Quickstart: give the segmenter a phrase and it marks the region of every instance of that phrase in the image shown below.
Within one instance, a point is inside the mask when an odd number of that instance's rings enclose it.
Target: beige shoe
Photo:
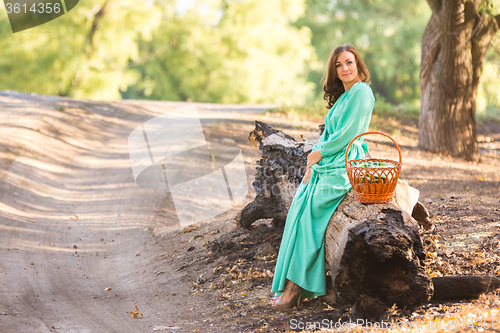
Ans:
[[[282,294],[279,296],[271,299],[272,308],[275,310],[286,310],[291,309],[294,305],[297,300],[297,307],[299,307],[302,293],[303,289],[296,284],[292,282],[290,286],[286,287]],[[282,298],[285,293],[292,293],[292,298],[288,301],[283,301]]]

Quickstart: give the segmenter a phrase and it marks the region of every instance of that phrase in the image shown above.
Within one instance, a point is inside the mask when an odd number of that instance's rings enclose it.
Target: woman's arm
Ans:
[[[319,144],[319,151],[322,157],[325,157],[334,155],[347,146],[351,140],[368,126],[373,108],[374,102],[373,94],[369,86],[360,83],[359,87],[354,86],[352,89],[356,89],[350,97],[343,112],[338,119],[338,124],[336,124],[334,132],[330,134],[326,141]]]
[[[306,172],[303,179],[303,183],[305,184],[309,182],[311,174],[310,167],[314,164],[318,163],[323,157],[321,154],[319,150],[314,150],[308,155],[307,160],[307,167]]]

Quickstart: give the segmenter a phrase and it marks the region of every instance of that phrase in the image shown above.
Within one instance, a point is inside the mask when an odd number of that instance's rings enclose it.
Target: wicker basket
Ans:
[[[360,134],[353,139],[347,147],[345,156],[347,173],[351,184],[355,194],[355,200],[362,203],[386,203],[393,200],[393,196],[400,173],[402,164],[401,151],[399,146],[395,140],[387,134],[381,132],[371,131]],[[350,146],[359,137],[368,134],[380,134],[385,136],[392,140],[396,146],[399,154],[399,162],[386,159],[361,159],[347,160]]]

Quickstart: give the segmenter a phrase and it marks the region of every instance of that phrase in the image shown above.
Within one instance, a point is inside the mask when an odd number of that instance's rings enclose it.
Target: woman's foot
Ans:
[[[297,306],[299,306],[301,296],[303,289],[293,282],[291,281],[287,281],[285,288],[281,295],[277,297],[271,298],[271,302],[273,309],[278,310],[284,310],[292,308],[297,299]]]

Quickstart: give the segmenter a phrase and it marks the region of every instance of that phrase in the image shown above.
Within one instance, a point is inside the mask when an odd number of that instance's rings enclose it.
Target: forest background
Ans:
[[[371,84],[377,99],[375,110],[380,112],[403,113],[417,118],[420,107],[420,92],[419,85],[422,35],[432,13],[426,0],[405,1],[400,0],[112,0],[82,0],[70,13],[43,25],[13,34],[5,10],[0,10],[0,89],[99,100],[139,99],[224,103],[278,103],[289,113],[315,119],[325,117],[321,80],[329,54],[335,46],[349,42],[357,47],[371,72]],[[487,52],[477,102],[477,116],[479,120],[500,119],[500,34],[496,34]],[[498,13],[500,0],[493,0],[494,12]]]

